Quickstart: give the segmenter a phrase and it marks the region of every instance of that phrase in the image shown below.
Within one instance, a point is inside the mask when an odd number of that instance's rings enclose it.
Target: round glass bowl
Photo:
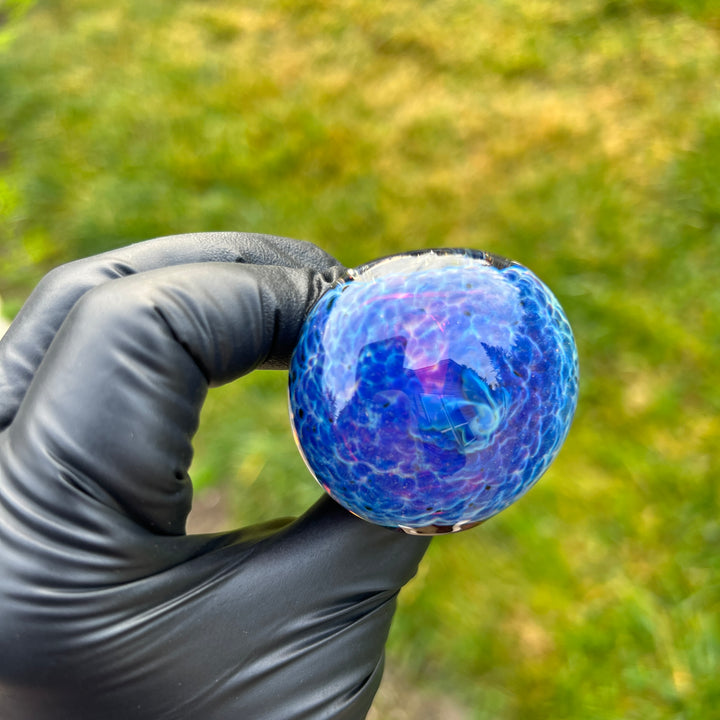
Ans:
[[[289,398],[292,426],[298,446],[313,476],[338,503],[367,521],[418,535],[463,531],[498,513],[524,494],[548,468],[566,438],[576,406],[578,390],[578,358],[572,332],[563,310],[550,290],[527,268],[489,253],[467,250],[429,250],[388,257],[349,271],[317,301],[306,319],[290,367]]]

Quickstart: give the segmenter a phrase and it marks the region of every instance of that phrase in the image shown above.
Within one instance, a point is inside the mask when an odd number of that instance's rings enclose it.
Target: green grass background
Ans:
[[[403,249],[467,245],[509,256],[531,267],[556,292],[575,330],[582,366],[581,397],[575,423],[558,461],[527,497],[478,530],[435,540],[417,578],[404,590],[390,640],[390,660],[415,682],[458,699],[473,720],[705,719],[720,717],[719,341],[720,327],[720,9],[715,0],[222,0],[4,1],[0,29],[0,293],[11,318],[42,273],[60,262],[154,236],[202,230],[252,230],[313,240],[350,265]],[[285,376],[268,371],[211,392],[198,438],[193,473],[198,488],[222,487],[237,524],[300,512],[320,494],[294,449],[285,408]]]

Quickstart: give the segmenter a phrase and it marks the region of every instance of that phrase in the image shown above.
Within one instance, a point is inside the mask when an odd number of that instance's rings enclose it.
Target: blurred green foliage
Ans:
[[[529,496],[478,530],[435,541],[419,575],[402,594],[389,652],[418,680],[464,700],[477,720],[702,719],[717,717],[720,692],[720,528],[718,509],[720,379],[717,370],[720,321],[720,10],[715,0],[438,0],[431,2],[363,0],[165,0],[5,2],[0,31],[0,292],[11,315],[45,270],[60,262],[157,235],[232,228],[313,239],[349,265],[408,248],[470,245],[515,258],[535,270],[557,293],[575,329],[582,363],[582,392],[575,425],[558,461]],[[283,373],[259,373],[211,393],[197,440],[195,484],[227,487],[238,524],[301,511],[320,494],[296,453],[287,422]]]

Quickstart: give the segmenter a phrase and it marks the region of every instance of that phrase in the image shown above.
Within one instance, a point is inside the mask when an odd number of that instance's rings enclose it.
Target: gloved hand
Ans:
[[[0,343],[0,714],[1,720],[214,720],[353,719],[365,717],[381,678],[384,647],[399,589],[413,576],[428,541],[364,523],[324,497],[301,518],[217,535],[187,536],[184,525],[191,503],[191,442],[208,386],[222,384],[258,368],[286,368],[306,311],[341,270],[334,259],[309,243],[257,235],[224,233],[177,236],[142,243],[59,267],[40,283]]]

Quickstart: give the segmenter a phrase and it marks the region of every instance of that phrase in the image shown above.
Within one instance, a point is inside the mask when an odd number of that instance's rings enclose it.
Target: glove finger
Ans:
[[[67,502],[67,493],[77,490],[107,506],[111,505],[151,532],[172,535],[183,534],[192,490],[187,472],[192,456],[191,439],[197,428],[199,413],[209,385],[224,383],[259,367],[286,367],[307,310],[337,276],[337,270],[316,271],[268,266],[204,263],[145,272],[104,284],[84,295],[69,314],[36,373],[15,420],[5,433],[17,471],[13,474],[27,484],[23,493],[61,507],[72,525],[72,509]]]
[[[376,527],[350,515],[326,497],[295,523],[275,532],[253,529],[216,537],[156,538],[156,544],[145,543],[145,552],[120,572],[97,560],[98,572],[88,585],[88,573],[66,572],[32,585],[44,589],[41,608],[12,625],[13,632],[25,641],[13,648],[11,676],[20,672],[19,697],[31,707],[33,684],[39,673],[52,678],[55,701],[69,717],[140,718],[202,717],[364,719],[381,679],[384,650],[399,588],[413,575],[429,541]],[[32,717],[56,717],[48,707]],[[82,558],[65,557],[63,568],[71,561],[81,567]],[[0,566],[15,560],[7,554],[0,557]],[[166,565],[158,564],[164,545]],[[78,543],[78,550],[87,551],[86,543]],[[62,592],[47,592],[61,584]]]
[[[164,597],[176,598],[166,613],[156,613],[153,622],[142,627],[146,640],[138,650],[162,647],[162,656],[174,670],[173,677],[183,678],[183,688],[198,688],[190,696],[201,698],[195,714],[212,714],[213,704],[226,703],[225,714],[241,717],[274,717],[362,718],[367,713],[382,676],[384,651],[400,588],[413,577],[430,540],[374,526],[349,514],[326,496],[296,522],[259,540],[250,540],[252,552],[241,536],[233,547],[219,547],[190,563],[174,568],[162,576]],[[196,657],[206,656],[212,647],[211,661],[198,668]],[[133,601],[142,605],[143,599],[135,596]],[[228,693],[239,686],[243,692]],[[202,692],[212,686],[214,693]],[[188,544],[198,538],[187,537]]]
[[[400,589],[414,576],[430,541],[372,525],[353,516],[325,495],[299,520],[254,545],[250,555],[243,544],[206,555],[198,567],[220,579],[212,584],[215,603],[200,600],[177,604],[179,617],[167,623],[166,633],[172,634],[171,627],[183,628],[183,639],[193,644],[197,654],[208,637],[219,636],[218,628],[222,628],[222,641],[214,642],[214,660],[219,667],[231,667],[237,660],[237,648],[243,648],[243,674],[256,680],[244,688],[240,715],[248,717],[263,717],[263,706],[272,698],[272,717],[311,716],[318,712],[318,685],[323,686],[324,717],[365,717],[380,682],[384,652]],[[170,572],[175,592],[187,598],[187,591],[179,584],[188,577]],[[239,558],[243,572],[227,572]],[[274,628],[272,634],[260,629]]]
[[[89,290],[108,281],[163,267],[201,262],[220,262],[267,265],[301,268],[325,269],[337,265],[337,261],[312,243],[274,236],[246,233],[224,232],[177,235],[146,241],[66,264],[49,273],[36,288],[0,342],[0,429],[5,428],[12,420],[35,373],[58,329],[73,306]]]

